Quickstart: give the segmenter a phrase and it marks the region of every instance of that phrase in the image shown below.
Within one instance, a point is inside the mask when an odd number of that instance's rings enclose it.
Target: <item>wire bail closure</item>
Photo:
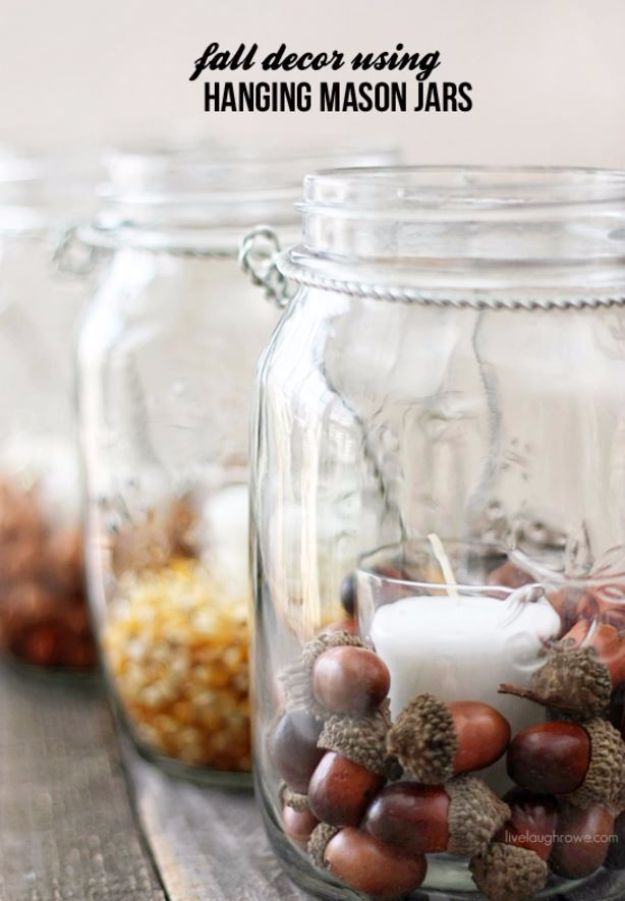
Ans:
[[[243,272],[250,277],[251,282],[255,285],[263,288],[266,299],[272,302],[281,309],[285,308],[294,295],[296,288],[279,270],[277,264],[277,259],[281,252],[280,240],[274,230],[268,226],[256,226],[241,241],[238,259]]]

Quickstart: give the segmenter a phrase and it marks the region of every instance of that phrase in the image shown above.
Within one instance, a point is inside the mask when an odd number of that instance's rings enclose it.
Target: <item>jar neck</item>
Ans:
[[[485,305],[557,305],[616,302],[625,298],[625,173],[599,170],[530,168],[520,169],[452,168],[403,168],[321,173],[306,179],[303,212],[303,241],[281,262],[284,273],[297,280],[339,290],[349,282],[359,293],[386,294],[400,299]]]
[[[96,153],[68,157],[29,155],[3,148],[0,152],[0,233],[4,235],[30,235],[37,236],[50,232],[61,232],[70,225],[80,222],[93,216],[97,205],[96,187],[103,177]]]
[[[236,253],[241,236],[252,227],[267,221],[292,237],[299,234],[299,219],[295,203],[301,198],[303,176],[319,164],[334,162],[350,165],[384,164],[395,159],[390,151],[362,151],[320,155],[233,152],[229,153],[213,145],[196,144],[162,149],[123,149],[111,152],[108,158],[109,183],[104,194],[104,206],[95,224],[102,240],[105,232],[113,242],[152,249],[173,250],[185,248],[194,251]]]

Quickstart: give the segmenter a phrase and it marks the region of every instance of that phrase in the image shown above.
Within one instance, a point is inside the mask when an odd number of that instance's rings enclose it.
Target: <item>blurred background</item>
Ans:
[[[388,0],[383,4],[365,0],[316,0],[310,3],[275,0],[265,4],[239,0],[62,0],[50,4],[34,0],[2,0],[2,28],[0,34],[0,140],[33,144],[73,142],[90,143],[163,136],[173,130],[206,131],[226,139],[265,142],[368,136],[383,133],[399,142],[414,162],[508,162],[625,165],[625,3],[621,0],[495,0]],[[469,113],[391,114],[203,114],[202,78],[189,83],[193,61],[213,39],[233,48],[240,42],[258,42],[266,52],[285,40],[295,50],[384,50],[401,41],[415,51],[440,49],[443,59],[436,78],[472,82],[475,108]]]

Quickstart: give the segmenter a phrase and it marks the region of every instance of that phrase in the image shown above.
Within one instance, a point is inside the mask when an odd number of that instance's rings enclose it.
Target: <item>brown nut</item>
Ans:
[[[625,679],[625,639],[615,626],[604,623],[579,620],[561,640],[552,645],[544,664],[533,673],[529,689],[506,685],[500,687],[501,691],[529,698],[547,707],[559,710],[576,718],[589,718],[606,714],[614,688],[622,684]]]
[[[604,864],[606,868],[614,870],[625,869],[625,812],[621,812],[614,823],[612,840],[609,845],[608,853]]]
[[[556,800],[552,796],[535,794],[522,789],[516,788],[505,794],[504,800],[510,808],[511,816],[495,836],[495,841],[533,851],[543,860],[547,860],[551,854],[556,829],[558,808]]]
[[[589,876],[603,865],[610,847],[609,840],[614,828],[614,817],[612,812],[604,806],[596,805],[586,810],[564,805],[559,814],[554,846],[549,861],[550,869],[561,877],[576,879]]]
[[[510,814],[508,806],[495,796],[482,780],[466,775],[455,778],[444,786],[425,786],[407,782],[400,782],[385,787],[374,800],[369,809],[363,824],[364,828],[380,840],[406,854],[447,852],[468,857],[483,851]]]
[[[309,840],[312,833],[318,824],[318,821],[309,809],[297,810],[287,805],[283,809],[283,824],[285,833],[296,843],[305,846]]]
[[[289,787],[296,792],[306,793],[310,778],[324,754],[324,750],[317,748],[317,742],[322,725],[304,711],[291,711],[284,714],[278,721],[271,732],[269,740],[269,750],[271,758],[279,774]]]
[[[583,782],[590,763],[591,748],[589,735],[581,725],[562,721],[553,721],[536,724],[518,733],[511,742],[507,757],[507,770],[511,779],[526,790],[547,794],[563,794],[575,791]]]
[[[406,857],[368,834],[353,828],[345,828],[332,837],[325,848],[324,862],[329,871],[355,890],[374,897],[380,901],[390,901],[401,897],[419,887],[424,880],[427,868],[425,857],[419,856]]]
[[[487,578],[487,584],[491,586],[498,586],[517,589],[531,583],[533,581],[532,577],[510,561],[506,561],[490,573]]]
[[[552,721],[534,725],[517,734],[510,745],[507,758],[508,774],[520,786],[530,791],[561,796],[576,806],[587,807],[597,804],[613,805],[622,793],[625,777],[625,747],[618,731],[605,720],[596,718],[581,725],[565,721]]]
[[[319,705],[331,713],[357,715],[373,712],[387,696],[390,685],[390,674],[384,662],[372,651],[365,648],[339,646],[328,650],[319,655],[314,665],[312,676],[314,696]]]
[[[461,701],[446,703],[427,693],[416,697],[406,706],[389,730],[387,744],[388,752],[397,757],[403,767],[418,781],[425,784],[443,784],[455,775],[488,767],[504,754],[510,738],[510,725],[494,707],[477,701]]]
[[[443,786],[424,786],[410,782],[398,782],[382,789],[370,806],[363,825],[365,830],[381,841],[408,855],[414,855],[443,852],[447,850],[449,839],[449,825],[448,821],[450,800]]]
[[[383,784],[385,779],[380,775],[372,772],[361,765],[335,752],[330,751],[325,754],[312,775],[308,787],[308,800],[311,811],[322,822],[337,826],[354,826],[359,824],[371,800]]]

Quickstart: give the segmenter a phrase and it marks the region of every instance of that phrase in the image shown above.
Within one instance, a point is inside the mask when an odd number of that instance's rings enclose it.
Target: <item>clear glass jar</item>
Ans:
[[[254,594],[255,753],[257,787],[272,845],[298,884],[322,898],[396,898],[442,891],[445,897],[615,899],[625,896],[625,757],[623,737],[625,571],[625,173],[587,170],[405,169],[322,172],[306,179],[302,243],[277,258],[277,267],[299,287],[259,365],[251,497]]]
[[[62,670],[83,671],[93,667],[95,659],[83,581],[82,511],[75,408],[73,339],[84,297],[84,287],[53,265],[54,253],[66,229],[85,216],[93,215],[98,168],[91,158],[35,157],[7,151],[0,159],[0,582],[0,648],[8,660]]]
[[[118,153],[112,157],[108,207],[96,225],[81,235],[100,260],[101,276],[79,343],[82,436],[86,461],[88,501],[88,578],[103,661],[124,721],[140,750],[178,775],[238,784],[249,780],[251,761],[248,683],[248,470],[249,410],[255,364],[279,316],[243,278],[237,259],[239,238],[259,220],[296,230],[295,204],[307,163],[302,159],[264,160],[232,155],[226,162],[197,149],[170,153]]]

